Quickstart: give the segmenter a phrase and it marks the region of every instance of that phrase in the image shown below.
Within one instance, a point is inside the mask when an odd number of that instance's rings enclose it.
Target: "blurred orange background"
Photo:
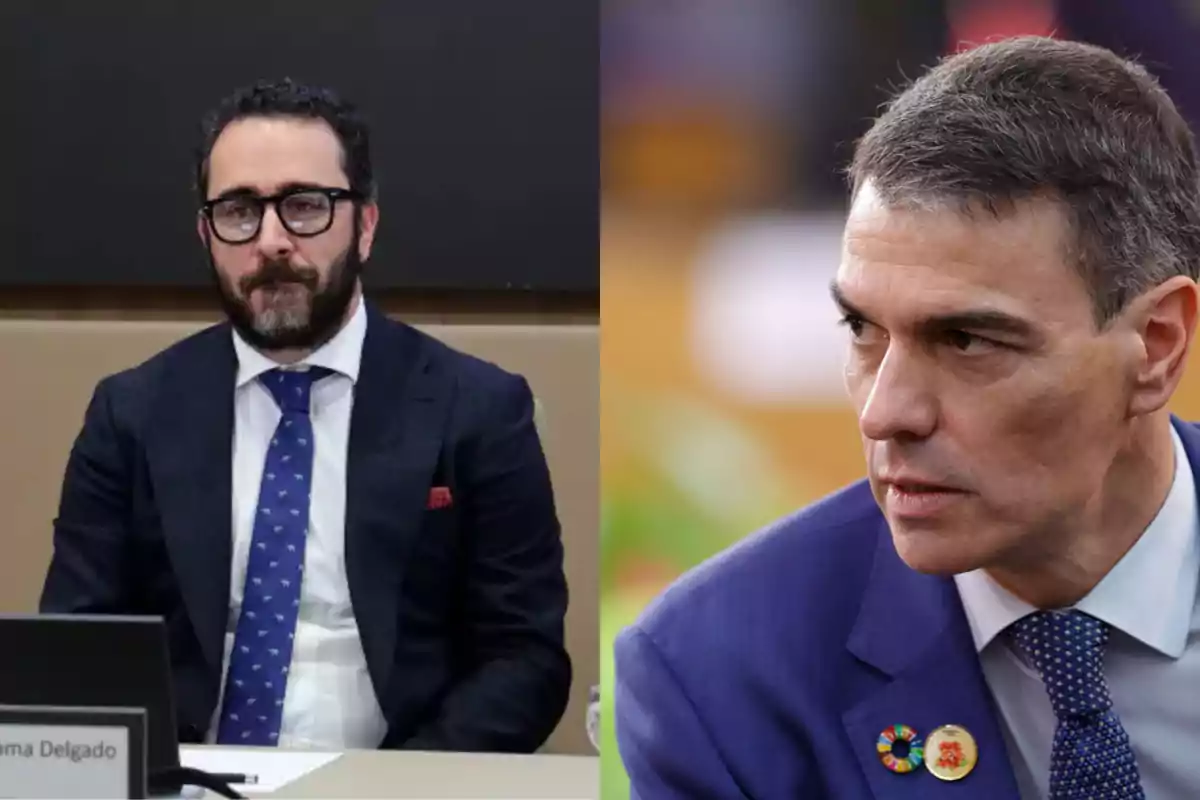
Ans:
[[[842,339],[826,287],[836,268],[846,193],[840,172],[883,99],[945,53],[999,36],[1036,33],[1088,39],[1143,58],[1194,121],[1200,111],[1200,68],[1189,73],[1200,31],[1200,3],[1166,0],[1114,0],[1110,3],[1021,0],[931,2],[760,0],[606,1],[602,3],[603,146],[601,459],[602,499],[602,751],[604,798],[629,797],[611,726],[611,638],[677,575],[761,526],[862,476],[863,466],[855,419],[841,391]],[[1173,406],[1183,417],[1200,417],[1200,368],[1194,364]]]

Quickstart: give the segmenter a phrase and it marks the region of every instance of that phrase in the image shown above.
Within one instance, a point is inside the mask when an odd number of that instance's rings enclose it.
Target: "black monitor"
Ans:
[[[146,754],[148,774],[177,768],[180,763],[166,628],[161,617],[85,615],[0,615],[0,705],[27,705],[73,707],[129,707],[146,709]]]

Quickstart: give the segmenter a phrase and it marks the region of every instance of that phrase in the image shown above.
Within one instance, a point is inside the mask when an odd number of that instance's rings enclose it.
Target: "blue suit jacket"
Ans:
[[[616,723],[619,746],[636,798],[706,800],[810,798],[920,800],[959,797],[974,800],[1017,800],[1018,791],[994,708],[953,579],[919,574],[902,562],[865,480],[757,533],[689,573],[669,589],[616,641]],[[875,744],[882,729],[900,722],[924,734],[945,723],[966,726],[978,744],[979,760],[974,771],[959,782],[942,782],[923,768],[908,774],[893,774],[880,763]],[[1193,465],[1200,464],[1200,433],[1195,426],[1174,421]]]
[[[370,676],[389,726],[383,746],[443,750],[531,752],[543,743],[563,714],[572,673],[562,634],[567,599],[560,534],[546,462],[535,430],[531,392],[523,379],[446,346],[368,306],[368,323],[351,420],[346,486],[345,569]],[[182,742],[201,741],[217,705],[230,594],[233,406],[237,361],[227,323],[189,337],[134,368],[99,382],[69,459],[54,534],[54,552],[41,599],[42,611],[163,615],[168,627]],[[427,509],[430,488],[448,486],[454,501],[449,508]]]

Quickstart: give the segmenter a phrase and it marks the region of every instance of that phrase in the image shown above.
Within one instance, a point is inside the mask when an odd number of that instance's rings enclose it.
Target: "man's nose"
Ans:
[[[273,207],[269,206],[264,209],[259,235],[256,241],[257,248],[264,257],[275,258],[290,254],[294,249],[294,243],[291,236],[283,224]]]
[[[937,403],[930,385],[929,367],[894,346],[889,348],[876,371],[865,402],[859,413],[859,424],[862,435],[874,441],[883,441],[900,437],[925,438],[932,434],[937,420]]]

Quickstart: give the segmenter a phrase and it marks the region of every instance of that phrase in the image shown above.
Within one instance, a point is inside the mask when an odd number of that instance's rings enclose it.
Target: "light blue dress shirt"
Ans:
[[[1162,508],[1138,541],[1076,608],[1108,623],[1112,629],[1105,661],[1105,673],[1115,709],[1131,739],[1147,800],[1170,800],[1200,797],[1200,605],[1196,596],[1200,569],[1200,519],[1197,512],[1197,487],[1182,443],[1173,429],[1176,475]],[[1035,609],[998,585],[981,570],[955,576],[986,680],[998,705],[1002,730],[1023,800],[1043,800],[1048,797],[1050,760],[1056,720],[1039,675],[1019,656],[1004,631],[1012,623]],[[980,753],[980,759],[1005,755]]]

